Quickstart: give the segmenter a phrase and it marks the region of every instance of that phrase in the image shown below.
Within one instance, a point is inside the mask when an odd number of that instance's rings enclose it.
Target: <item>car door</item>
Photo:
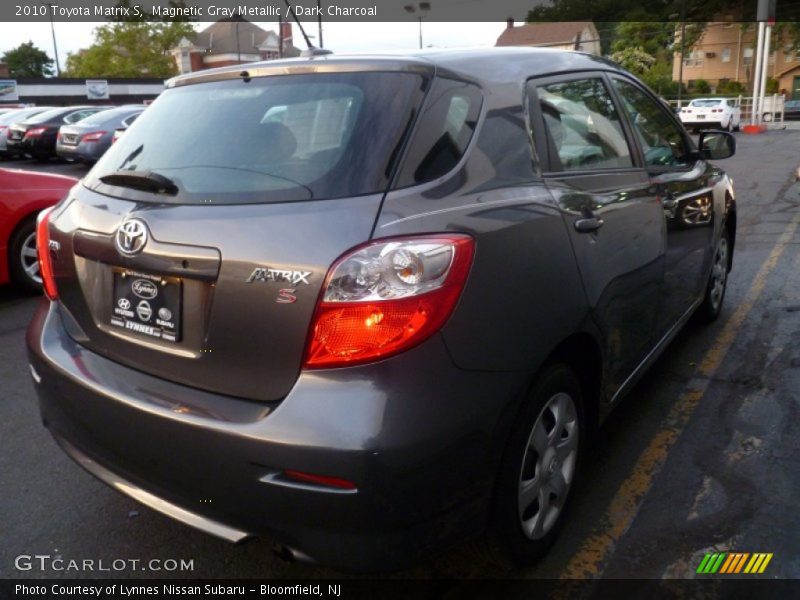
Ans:
[[[656,329],[662,337],[689,315],[704,294],[711,259],[715,220],[721,216],[715,214],[712,188],[714,172],[704,160],[700,160],[685,130],[653,96],[636,82],[626,77],[615,75],[610,77],[614,89],[620,99],[624,115],[630,124],[642,153],[647,171],[661,207],[661,217],[666,234],[663,292],[656,321]]]
[[[568,230],[593,318],[603,335],[606,360],[606,393],[613,395],[631,377],[651,349],[663,276],[664,229],[661,205],[652,190],[649,176],[630,142],[627,126],[621,118],[603,73],[578,73],[547,78],[533,79],[528,82],[529,107],[533,136],[543,165],[544,179],[562,213],[564,223]]]

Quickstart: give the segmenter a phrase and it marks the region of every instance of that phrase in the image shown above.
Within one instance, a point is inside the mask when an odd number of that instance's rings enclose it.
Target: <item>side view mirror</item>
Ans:
[[[699,154],[704,159],[718,160],[728,158],[734,155],[736,150],[736,139],[731,133],[720,131],[707,131],[701,133],[699,139]]]

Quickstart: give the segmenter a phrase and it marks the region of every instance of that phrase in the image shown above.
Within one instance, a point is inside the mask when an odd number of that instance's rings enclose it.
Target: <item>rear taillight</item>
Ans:
[[[25,137],[38,137],[40,136],[46,131],[46,127],[38,127],[36,128],[32,128],[26,131],[25,133]]]
[[[49,224],[49,219],[52,208],[40,212],[37,220],[36,235],[36,244],[41,276],[45,295],[51,300],[56,300],[58,296],[57,288],[55,282],[50,245]]]
[[[440,329],[450,316],[459,298],[471,266],[474,252],[474,239],[463,234],[442,234],[373,242],[355,249],[338,260],[330,270],[313,319],[304,364],[304,368],[323,368],[347,366],[384,358],[406,350],[422,342]]]
[[[82,142],[95,142],[99,140],[107,132],[103,131],[98,131],[83,135],[81,139]]]

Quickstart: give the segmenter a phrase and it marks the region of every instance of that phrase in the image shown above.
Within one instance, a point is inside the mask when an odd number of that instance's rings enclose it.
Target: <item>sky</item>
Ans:
[[[325,47],[337,53],[352,52],[392,52],[417,49],[419,45],[419,26],[417,22],[363,23],[332,22],[323,24],[323,40]],[[423,22],[423,45],[444,48],[479,46],[492,46],[506,25],[505,21],[488,23],[472,22]],[[53,57],[53,43],[49,23],[5,23],[0,23],[0,55],[24,42],[30,41]],[[100,23],[55,22],[55,29],[60,65],[64,67],[68,53],[90,46],[93,40],[93,31]],[[293,24],[294,45],[303,48],[303,40],[297,25]],[[316,22],[303,23],[309,36],[318,34]],[[276,29],[276,22],[257,24],[265,29]],[[197,23],[196,28],[202,29],[211,23]],[[316,44],[316,37],[311,42]]]

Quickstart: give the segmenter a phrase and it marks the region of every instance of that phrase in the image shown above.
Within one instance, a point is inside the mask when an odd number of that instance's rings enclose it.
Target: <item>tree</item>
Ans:
[[[170,77],[178,72],[170,50],[176,46],[182,38],[194,36],[194,27],[186,20],[178,20],[160,21],[150,14],[143,12],[139,17],[115,20],[94,30],[94,42],[90,48],[68,55],[67,62],[67,74],[71,77]],[[183,7],[184,1],[168,3],[173,7]],[[125,7],[130,4],[129,0],[123,0],[118,4]]]
[[[53,59],[49,58],[48,54],[34,45],[31,40],[3,54],[2,59],[8,66],[11,77],[41,77],[53,75]]]
[[[656,62],[656,58],[643,50],[641,47],[631,47],[618,51],[612,54],[609,58],[621,66],[628,71],[640,77],[652,68]]]

